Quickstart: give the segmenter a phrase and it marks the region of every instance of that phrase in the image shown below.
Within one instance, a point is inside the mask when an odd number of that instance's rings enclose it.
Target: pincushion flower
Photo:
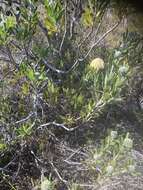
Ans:
[[[98,58],[96,58],[92,60],[89,66],[91,70],[92,69],[98,71],[104,69],[105,64],[103,60],[104,59]]]

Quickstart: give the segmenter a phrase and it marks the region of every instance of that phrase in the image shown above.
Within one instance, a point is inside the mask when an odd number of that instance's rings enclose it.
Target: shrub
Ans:
[[[133,140],[130,138],[128,132],[125,137],[118,135],[117,131],[111,131],[111,132],[108,137],[106,137],[98,148],[94,150],[92,150],[91,155],[86,161],[86,163],[90,169],[91,172],[94,172],[94,174],[97,180],[101,181],[110,176],[116,176],[125,173],[135,174],[135,163],[132,157]]]

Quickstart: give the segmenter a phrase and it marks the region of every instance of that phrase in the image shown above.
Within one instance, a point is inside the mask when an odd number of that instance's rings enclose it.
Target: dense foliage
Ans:
[[[101,108],[105,104],[120,98],[121,87],[128,76],[129,67],[125,60],[125,56],[120,56],[123,50],[120,51],[116,50],[112,52],[106,50],[105,55],[103,55],[103,59],[100,64],[100,59],[95,58],[99,55],[95,52],[92,56],[92,51],[103,51],[97,46],[108,34],[118,26],[119,21],[110,28],[106,32],[100,33],[101,21],[105,13],[99,9],[95,3],[89,2],[82,3],[79,1],[76,6],[73,2],[51,1],[45,1],[40,3],[35,1],[26,1],[18,5],[13,4],[14,8],[9,10],[9,14],[4,10],[1,16],[1,44],[8,63],[12,63],[10,67],[7,63],[3,69],[9,73],[0,81],[4,89],[8,82],[11,88],[10,93],[2,97],[2,102],[6,102],[6,106],[2,106],[1,114],[3,123],[18,123],[23,125],[27,120],[35,125],[39,125],[43,122],[56,122],[66,124],[73,124],[79,120],[86,121],[93,113],[95,109]],[[10,76],[9,80],[5,80],[7,76]],[[29,117],[27,119],[23,121],[23,117]],[[95,59],[95,63],[91,61]],[[22,121],[16,121],[21,119]]]
[[[113,10],[109,10],[109,1],[103,1],[89,0],[85,1],[67,0],[44,0],[38,1],[34,0],[12,1],[8,1],[4,0],[1,4],[0,25],[0,65],[0,125],[1,129],[0,138],[0,150],[2,158],[0,162],[0,171],[2,171],[1,179],[7,184],[6,188],[15,189],[9,181],[11,175],[7,169],[11,163],[12,155],[16,147],[22,154],[16,153],[14,159],[18,163],[17,157],[22,159],[22,155],[24,151],[24,147],[31,146],[31,152],[38,164],[40,164],[33,147],[32,143],[36,144],[36,152],[44,160],[45,158],[43,154],[45,145],[48,139],[58,136],[66,135],[65,133],[73,132],[94,121],[105,111],[106,107],[112,104],[118,104],[125,99],[124,94],[128,92],[129,78],[133,72],[132,63],[138,61],[139,57],[134,57],[132,53],[136,48],[142,39],[139,37],[134,40],[128,40],[134,33],[126,32],[120,37],[118,46],[113,48],[104,40],[110,35],[121,25],[125,14],[121,14],[109,24],[107,19]],[[120,158],[120,154],[124,153],[124,139],[131,139],[127,137],[117,139],[107,147],[106,142],[99,152],[104,158],[99,161],[103,168],[104,160],[111,160],[105,149],[111,148],[111,153],[113,150],[112,160],[115,161],[115,157]],[[57,188],[50,180],[49,174],[49,178],[41,181],[41,190],[44,182],[47,187],[42,190]],[[12,181],[17,177],[21,168],[20,164],[18,164]],[[49,161],[55,172],[59,175],[54,167],[53,162]],[[132,165],[131,161],[127,161],[129,166],[126,165],[126,169]],[[40,175],[44,175],[42,166],[40,170]],[[91,158],[86,160],[87,167]],[[93,160],[92,170],[96,164]],[[105,174],[106,166],[104,165],[103,173]],[[63,183],[67,182],[58,176]],[[109,138],[113,140],[110,136],[105,140],[110,141]],[[44,128],[48,129],[45,135]],[[14,171],[11,165],[10,170]],[[113,1],[110,5],[114,6]]]

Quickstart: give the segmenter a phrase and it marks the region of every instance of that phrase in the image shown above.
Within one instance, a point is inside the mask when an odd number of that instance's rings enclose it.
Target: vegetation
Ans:
[[[142,76],[143,72],[140,63],[143,57],[142,48],[142,36],[134,32],[125,29],[121,34],[115,35],[116,31],[121,28],[128,10],[124,8],[122,12],[121,6],[118,10],[114,1],[86,0],[88,1],[48,0],[38,1],[34,0],[14,1],[4,0],[1,4],[0,25],[0,173],[0,187],[2,190],[9,189],[39,189],[43,190],[66,189],[74,190],[83,189],[99,189],[99,186],[106,178],[127,173],[132,175],[136,175],[136,163],[132,156],[133,143],[132,136],[127,132],[122,133],[117,124],[120,114],[128,105],[128,97],[133,99],[137,96],[136,107],[130,112],[127,107],[126,115],[130,114],[139,125],[141,123],[142,113],[140,102],[142,90],[138,85],[142,84]],[[109,123],[108,129],[98,127],[98,123]],[[117,113],[117,118],[111,115],[114,108]],[[111,39],[114,37],[118,38],[116,44]],[[110,132],[107,136],[107,131],[111,126]],[[97,134],[102,134],[99,138],[94,135]],[[110,18],[113,13],[114,17]]]

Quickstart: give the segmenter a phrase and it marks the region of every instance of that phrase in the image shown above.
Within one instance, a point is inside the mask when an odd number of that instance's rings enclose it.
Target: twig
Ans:
[[[14,177],[15,180],[16,178],[19,174],[21,167],[21,163],[19,161],[18,166],[18,168],[16,173]]]
[[[18,65],[17,64],[12,55],[10,48],[7,46],[6,47],[6,51],[7,49],[8,56],[12,64],[13,63],[16,67],[16,69]]]
[[[94,188],[97,187],[93,184],[77,184],[79,183],[75,184],[77,183],[74,184],[77,185],[81,187],[89,187]]]
[[[52,125],[62,128],[67,131],[70,132],[71,132],[77,129],[78,127],[79,129],[79,126],[72,128],[67,128],[64,124],[60,124],[55,122],[48,122],[50,123],[43,124],[38,127],[39,130],[40,128]]]
[[[93,31],[93,25],[91,30],[85,37],[78,45],[78,48],[81,47],[81,46],[89,37],[92,33]]]
[[[120,23],[121,22],[117,22],[116,24],[101,36],[90,48],[86,55],[85,54],[84,58],[79,59],[79,61],[84,61],[89,55],[93,48],[99,44],[107,35],[117,28],[117,27]]]
[[[55,67],[48,63],[48,61],[44,59],[41,59],[41,60],[44,64],[46,66],[50,69],[55,72],[64,74],[65,72],[65,71],[55,68]],[[35,61],[40,58],[34,53],[35,52],[30,51],[28,52],[27,52],[29,56],[35,60]],[[55,49],[55,51],[56,51],[56,50]],[[58,51],[57,50],[57,52],[58,52]]]
[[[104,13],[101,18],[96,30],[94,34],[94,42],[96,39],[96,37],[99,31],[102,24],[102,20],[104,19],[105,15],[105,13]]]
[[[61,52],[64,41],[66,36],[67,30],[67,1],[65,1],[65,24],[64,28],[65,26],[63,37],[60,45],[59,52]]]
[[[10,42],[11,44],[12,45],[21,51],[23,50],[20,45],[16,44],[17,43],[13,40]]]
[[[102,35],[103,36],[99,38],[91,47],[87,53],[83,58],[78,58],[74,63],[71,68],[67,71],[65,72],[67,73],[71,72],[79,63],[84,61],[89,55],[93,48],[99,44],[107,35],[115,29],[117,28],[117,26],[121,23],[119,22],[115,24],[112,28]],[[100,27],[100,24],[99,24],[97,29],[96,32],[97,33]]]
[[[65,160],[63,161],[70,165],[82,165],[82,163],[76,162]]]
[[[75,22],[75,18],[74,17],[71,19],[70,28],[70,40],[71,40],[73,36],[74,26]]]
[[[14,164],[15,159],[16,161],[17,156],[15,157],[6,165],[2,168],[3,167],[0,167],[0,171],[2,171],[11,172],[7,169],[10,165]]]
[[[4,168],[1,168],[0,166],[0,172],[8,172],[9,174],[10,171]],[[11,171],[11,173],[12,173],[12,172]]]
[[[60,70],[56,68],[50,64],[44,59],[42,60],[45,65],[53,71],[55,72],[64,74],[65,72],[66,71]]]
[[[74,63],[69,70],[66,71],[66,74],[71,72],[78,64],[80,61],[78,58]]]
[[[46,36],[49,47],[50,45],[49,44],[50,38],[49,37],[47,28],[44,27],[40,20],[38,20],[38,24],[42,31],[45,36]]]
[[[77,153],[82,149],[80,148],[78,149],[69,156],[66,160],[67,161],[71,159],[75,154],[79,154]]]
[[[83,152],[78,152],[72,149],[71,148],[64,145],[61,146],[62,150],[64,147],[66,150],[77,154],[77,153],[86,157],[88,157],[88,154],[87,154]]]
[[[0,61],[9,62],[11,62],[11,60],[5,57],[0,57]]]
[[[33,156],[34,156],[35,160],[39,162],[40,164],[44,165],[44,164],[35,154],[32,150],[30,151]]]
[[[79,47],[87,40],[92,33],[93,31],[93,25],[91,30],[87,35],[80,43],[78,46]],[[97,27],[96,31],[95,31],[94,35],[96,38],[96,34],[97,35],[99,30],[102,23],[103,22],[100,22]]]
[[[22,123],[30,119],[34,114],[33,112],[31,113],[27,116],[27,117],[15,122],[15,124],[17,124]]]
[[[68,180],[67,182],[66,180],[62,178],[57,169],[52,162],[50,163],[58,177],[63,183],[67,184]]]

